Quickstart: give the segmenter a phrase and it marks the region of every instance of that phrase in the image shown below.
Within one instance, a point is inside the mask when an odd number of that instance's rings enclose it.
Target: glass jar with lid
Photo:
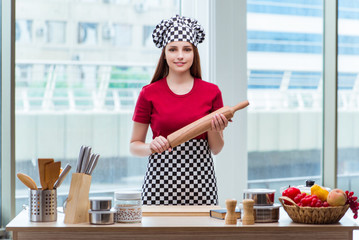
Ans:
[[[141,222],[142,218],[142,207],[141,192],[133,191],[124,191],[122,192],[116,192],[115,195],[115,210],[116,208],[115,221],[118,223],[137,223]]]
[[[311,195],[311,188],[315,183],[315,181],[313,180],[306,180],[306,185],[304,186],[305,185],[300,185],[296,187],[302,192],[306,193],[307,195]]]

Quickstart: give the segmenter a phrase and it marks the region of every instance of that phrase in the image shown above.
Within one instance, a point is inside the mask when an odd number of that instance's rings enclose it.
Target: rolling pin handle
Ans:
[[[233,113],[248,106],[249,104],[248,100],[244,101],[243,101],[239,103],[233,107],[232,106]]]
[[[154,149],[150,148],[151,150],[151,154],[157,153]],[[170,146],[169,150],[168,148],[167,151],[171,152],[173,148]]]

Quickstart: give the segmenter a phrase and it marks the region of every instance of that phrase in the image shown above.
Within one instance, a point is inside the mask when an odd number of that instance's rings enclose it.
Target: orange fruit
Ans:
[[[311,195],[315,195],[322,201],[326,201],[327,199],[327,197],[329,193],[329,191],[324,188],[323,187],[316,184],[314,184],[311,188]]]

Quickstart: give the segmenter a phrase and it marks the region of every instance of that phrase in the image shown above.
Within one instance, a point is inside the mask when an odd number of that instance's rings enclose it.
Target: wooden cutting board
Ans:
[[[142,215],[145,216],[210,216],[210,210],[221,209],[221,207],[219,206],[214,205],[198,206],[149,206],[146,205],[142,206]]]

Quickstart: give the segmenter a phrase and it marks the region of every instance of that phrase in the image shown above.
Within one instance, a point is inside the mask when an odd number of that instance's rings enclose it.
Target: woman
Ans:
[[[139,156],[149,156],[149,162],[142,190],[142,199],[144,205],[214,205],[218,204],[217,188],[211,152],[218,155],[224,145],[223,136],[223,130],[228,124],[228,120],[221,114],[215,115],[212,120],[212,129],[172,149],[166,138],[169,134],[218,109],[223,107],[222,94],[216,85],[201,80],[200,58],[198,53],[197,44],[203,42],[205,35],[203,29],[196,20],[176,15],[170,19],[161,21],[156,27],[152,34],[153,40],[157,47],[162,48],[162,52],[154,75],[150,84],[143,87],[138,98],[133,117],[133,131],[130,145],[130,149],[133,154]],[[150,124],[153,134],[153,140],[149,143],[145,143],[146,135]]]

